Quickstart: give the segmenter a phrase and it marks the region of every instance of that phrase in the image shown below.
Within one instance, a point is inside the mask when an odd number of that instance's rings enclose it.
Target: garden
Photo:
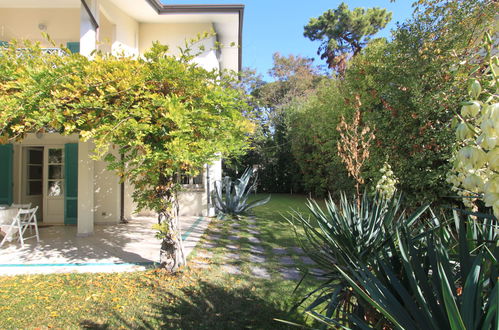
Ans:
[[[390,40],[372,37],[390,21],[392,15],[382,8],[350,9],[344,4],[313,19],[304,28],[304,37],[322,42],[318,51],[328,67],[316,66],[310,58],[275,54],[270,83],[250,69],[241,73],[239,79],[204,71],[191,64],[189,54],[180,60],[168,55],[166,47],[157,44],[143,61],[104,56],[92,61],[76,56],[38,60],[36,46],[27,45],[34,55],[22,61],[13,48],[0,57],[0,103],[6,105],[0,115],[0,142],[6,142],[30,131],[49,130],[95,140],[98,157],[105,157],[111,169],[140,188],[134,197],[139,206],[158,211],[157,237],[161,240],[161,267],[141,272],[110,274],[64,274],[5,277],[0,280],[0,328],[43,327],[229,329],[239,328],[446,329],[499,329],[499,76],[497,2],[484,0],[456,1],[422,0],[415,3],[412,19],[397,25]],[[225,176],[217,185],[211,198],[218,211],[185,265],[181,259],[181,246],[176,223],[176,196],[182,187],[175,180],[177,172],[193,174],[216,154],[223,154]],[[120,150],[121,158],[105,155],[110,142]],[[24,69],[26,60],[37,70]]]

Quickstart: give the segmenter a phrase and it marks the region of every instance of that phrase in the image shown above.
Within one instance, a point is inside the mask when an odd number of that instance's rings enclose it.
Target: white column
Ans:
[[[97,48],[97,42],[98,38],[97,31],[94,27],[91,20],[90,16],[85,8],[83,4],[81,4],[80,11],[80,54],[89,57],[93,51]],[[99,0],[85,0],[89,8],[97,22],[99,22]]]
[[[91,142],[79,142],[78,145],[78,213],[77,232],[77,236],[89,236],[93,234],[94,228],[94,161],[90,158],[91,146]]]
[[[215,189],[215,182],[221,180],[222,176],[222,163],[221,158],[208,165],[208,169],[206,177],[207,180],[209,177],[209,182],[205,186],[205,192],[208,194],[210,202],[207,206],[207,216],[212,217],[216,215],[214,203],[212,199],[212,194]]]

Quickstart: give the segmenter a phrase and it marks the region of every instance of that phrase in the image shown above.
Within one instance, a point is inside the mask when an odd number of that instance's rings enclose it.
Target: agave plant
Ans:
[[[360,263],[369,265],[376,261],[384,252],[387,248],[386,243],[395,236],[399,227],[404,226],[409,227],[413,226],[428,207],[422,207],[409,217],[404,217],[404,212],[400,211],[401,200],[400,196],[387,199],[377,194],[372,199],[365,193],[359,205],[355,199],[349,200],[343,192],[338,206],[330,196],[326,203],[325,211],[314,201],[310,200],[307,205],[311,214],[311,218],[298,212],[293,212],[288,220],[293,226],[297,237],[306,253],[326,272],[323,283],[307,295],[298,305],[309,303],[305,310],[310,315],[320,321],[335,326],[345,326],[353,324],[347,315],[358,313],[363,314],[364,306],[359,305],[359,301],[350,289],[350,285],[337,268],[347,271],[352,264]],[[297,230],[300,226],[304,231]]]
[[[227,176],[220,181],[215,182],[215,190],[212,196],[216,209],[223,214],[237,216],[244,213],[252,208],[266,204],[270,199],[270,194],[268,197],[248,203],[248,199],[251,193],[255,190],[257,182],[256,177],[253,181],[251,185],[249,185],[251,179],[256,170],[249,168],[247,168],[241,177],[233,182],[231,178]]]
[[[499,287],[498,283],[499,267],[498,263],[499,251],[498,245],[499,231],[497,220],[490,216],[464,220],[455,211],[454,215],[456,227],[441,225],[437,223],[422,234],[415,235],[402,228],[391,241],[393,255],[384,255],[375,266],[368,267],[364,264],[352,264],[348,270],[337,269],[353,288],[359,298],[377,310],[381,316],[377,323],[388,324],[397,329],[499,329]],[[350,313],[350,320],[360,328],[372,327],[374,323]],[[457,228],[457,250],[452,246],[448,246],[449,241],[443,238]],[[399,262],[403,265],[402,269],[396,266]]]
[[[305,297],[300,303],[310,302],[304,311],[327,326],[344,328],[447,329],[499,329],[499,312],[498,308],[499,290],[498,284],[499,232],[498,221],[491,215],[473,213],[466,219],[455,212],[452,219],[440,221],[426,205],[407,218],[400,210],[400,198],[385,201],[378,197],[370,200],[365,195],[359,208],[342,194],[339,208],[330,198],[326,203],[326,210],[322,210],[315,202],[310,201],[308,206],[312,215],[312,220],[296,212],[292,214],[291,222],[301,225],[304,234],[296,231],[304,249],[327,273],[323,283]]]

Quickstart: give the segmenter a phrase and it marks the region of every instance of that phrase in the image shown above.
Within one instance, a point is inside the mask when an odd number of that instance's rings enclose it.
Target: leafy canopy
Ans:
[[[7,143],[22,139],[29,132],[53,132],[65,135],[78,134],[83,141],[92,141],[95,146],[95,157],[105,159],[112,170],[135,186],[134,198],[140,208],[149,208],[162,213],[169,208],[168,201],[175,187],[175,177],[180,170],[194,175],[217,154],[225,155],[240,152],[245,148],[246,135],[252,131],[252,125],[242,114],[247,107],[242,93],[231,87],[233,82],[230,76],[213,71],[208,71],[192,63],[193,55],[185,53],[179,58],[169,55],[167,46],[156,44],[141,58],[96,54],[92,61],[76,53],[60,56],[44,53],[38,44],[12,42],[10,46],[1,50],[0,63],[0,143]]]
[[[330,68],[338,68],[340,72],[344,70],[348,54],[352,53],[354,56],[360,52],[370,39],[370,37],[385,27],[391,19],[392,14],[385,9],[377,8],[356,8],[352,11],[348,9],[348,5],[342,2],[337,9],[327,11],[317,18],[311,18],[308,24],[304,28],[304,36],[313,41],[318,40],[322,42],[318,50],[318,54],[327,61]]]
[[[233,160],[230,164],[226,164],[226,169],[233,175],[237,175],[237,169],[251,167],[259,164],[258,176],[259,174],[258,191],[285,192],[299,192],[301,185],[301,176],[297,165],[291,153],[290,142],[288,138],[287,113],[292,103],[299,99],[306,99],[319,83],[326,78],[322,73],[321,68],[313,64],[313,59],[294,55],[284,56],[278,53],[273,54],[273,67],[267,72],[274,81],[266,82],[252,72],[248,70],[242,87],[251,94],[252,114],[257,124],[257,128],[251,138],[251,146],[249,152],[242,158]]]

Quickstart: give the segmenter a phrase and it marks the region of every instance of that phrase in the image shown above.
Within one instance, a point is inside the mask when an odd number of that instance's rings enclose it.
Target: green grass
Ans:
[[[174,276],[158,270],[129,273],[99,274],[65,274],[5,277],[0,277],[0,328],[28,328],[43,327],[70,328],[171,328],[194,329],[237,329],[241,328],[272,329],[286,328],[286,324],[275,322],[275,318],[288,320],[302,324],[310,323],[301,312],[290,311],[291,307],[309,290],[319,283],[314,279],[306,279],[301,287],[294,293],[296,281],[283,280],[279,273],[278,256],[272,255],[272,248],[285,247],[293,259],[302,266],[300,258],[292,254],[292,247],[298,246],[291,228],[280,214],[285,213],[291,208],[306,210],[304,196],[273,195],[271,202],[254,210],[262,246],[265,250],[266,261],[257,265],[267,267],[272,277],[268,280],[251,277],[252,265],[249,260],[249,241],[245,238],[240,240],[240,260],[228,260],[223,258],[228,252],[225,246],[232,242],[227,239],[232,234],[229,220],[213,220],[203,240],[207,239],[206,235],[217,233],[220,237],[214,248],[204,249],[198,245],[191,257],[191,265]],[[239,266],[242,271],[242,275],[229,275],[223,269],[223,265],[229,263]],[[241,225],[240,236],[247,237],[248,224],[244,218],[239,221]],[[207,269],[193,267],[196,261],[210,263]],[[205,259],[198,256],[205,251],[213,252],[213,258]]]

